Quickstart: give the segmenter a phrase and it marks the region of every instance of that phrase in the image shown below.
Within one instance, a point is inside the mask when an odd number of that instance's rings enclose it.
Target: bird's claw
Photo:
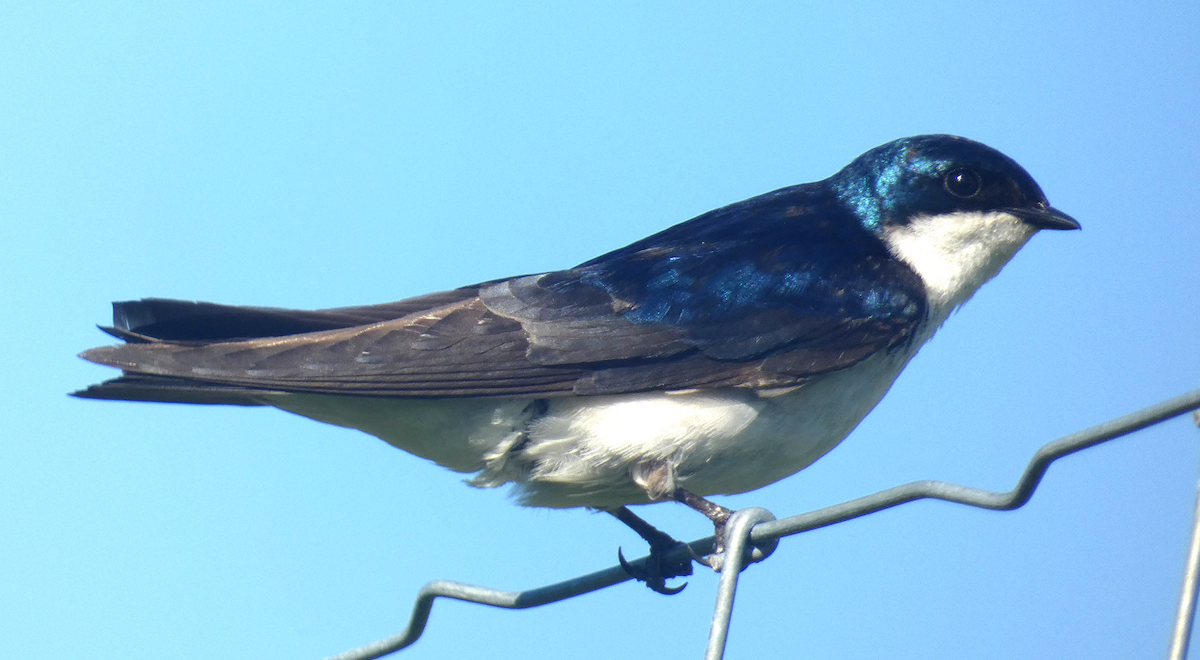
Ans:
[[[634,579],[644,582],[648,588],[658,593],[666,595],[674,595],[680,593],[687,586],[686,582],[676,587],[669,587],[665,584],[666,579],[692,574],[691,558],[668,563],[665,559],[666,552],[675,546],[661,547],[651,545],[651,553],[641,567],[630,563],[624,558],[622,551],[618,547],[618,557],[621,567]],[[688,546],[689,553],[695,557]]]

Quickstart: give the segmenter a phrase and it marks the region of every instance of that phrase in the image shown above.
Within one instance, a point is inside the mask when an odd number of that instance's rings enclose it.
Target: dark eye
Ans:
[[[964,198],[968,198],[973,196],[979,192],[981,188],[981,177],[974,170],[962,168],[954,170],[948,173],[944,180],[944,187],[948,192],[957,197]]]

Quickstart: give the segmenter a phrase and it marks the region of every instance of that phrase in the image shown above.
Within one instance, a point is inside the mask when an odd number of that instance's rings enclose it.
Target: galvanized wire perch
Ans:
[[[731,549],[722,575],[706,659],[714,660],[721,657],[731,614],[737,574],[745,564],[763,559],[770,554],[779,538],[839,523],[920,499],[936,499],[995,510],[1013,510],[1028,502],[1052,461],[1200,408],[1200,389],[1049,442],[1037,451],[1012,492],[1000,493],[939,481],[913,482],[826,508],[777,520],[770,520],[770,513],[758,508],[743,510],[738,517],[750,523],[740,525],[741,533],[731,531],[727,540]],[[397,635],[331,657],[326,660],[368,660],[386,655],[411,645],[421,635],[428,620],[434,599],[439,596],[511,609],[523,609],[555,602],[624,582],[632,578],[619,565],[597,572],[532,590],[511,592],[447,581],[436,581],[426,584],[418,594],[408,627]],[[687,544],[695,555],[709,555],[715,546],[711,536]],[[689,549],[681,546],[668,555],[669,560],[689,556]],[[745,535],[753,547],[747,558],[734,549],[743,546]],[[647,561],[644,557],[631,563],[637,564]]]
[[[1168,656],[1168,660],[1184,660],[1187,656],[1197,600],[1198,588],[1200,584],[1200,485],[1198,485],[1196,507],[1193,520],[1193,527],[1185,570],[1179,606],[1171,639],[1171,644]],[[1200,411],[1193,411],[1193,421],[1200,427]]]

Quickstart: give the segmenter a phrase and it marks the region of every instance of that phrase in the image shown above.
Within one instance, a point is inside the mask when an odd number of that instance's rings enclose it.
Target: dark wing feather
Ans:
[[[864,228],[817,183],[771,193],[709,213],[567,271],[517,278],[480,287],[480,298],[493,312],[520,321],[530,338],[530,361],[545,365],[672,357],[693,350],[712,360],[745,362],[798,352],[804,355],[771,362],[797,376],[847,367],[873,352],[907,341],[927,312],[923,282],[909,267],[892,257],[880,239]]]
[[[144,341],[155,339],[173,341],[225,341],[250,338],[282,336],[364,325],[400,318],[408,314],[475,297],[478,291],[474,286],[436,293],[386,304],[309,311],[262,307],[252,307],[154,298],[113,303],[113,327],[106,330],[122,339]]]
[[[251,388],[171,377],[148,376],[139,374],[127,374],[73,393],[76,397],[109,400],[235,405],[262,405],[261,395],[272,393],[259,388]]]
[[[248,388],[247,398],[260,390],[384,396],[494,396],[569,393],[575,380],[585,373],[582,369],[543,368],[524,359],[528,345],[520,324],[491,314],[474,298],[384,322],[309,333],[231,341],[157,341],[100,347],[81,354],[87,360],[123,369],[127,375],[110,383],[113,388],[144,387],[148,383],[132,377],[148,376],[160,379],[179,379],[176,391],[194,390],[209,382],[225,388]],[[127,398],[108,396],[117,392],[107,383],[76,393],[87,398]],[[139,391],[138,399],[147,399],[145,391]]]
[[[303,312],[151,299],[114,305],[114,333],[131,343],[88,350],[83,358],[123,369],[124,376],[76,394],[86,397],[219,403],[257,403],[256,396],[271,392],[304,392],[394,397],[551,396],[610,394],[660,389],[787,386],[817,374],[850,366],[874,353],[905,343],[926,314],[922,281],[907,267],[891,257],[877,237],[860,227],[819,183],[782,190],[714,211],[569,270],[496,281],[384,305]]]

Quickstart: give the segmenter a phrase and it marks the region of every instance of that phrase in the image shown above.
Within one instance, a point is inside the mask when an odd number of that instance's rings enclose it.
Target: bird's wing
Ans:
[[[153,298],[113,303],[113,326],[101,329],[127,341],[142,341],[165,340],[179,342],[208,342],[280,336],[351,327],[397,319],[411,313],[475,297],[478,292],[477,286],[435,293],[386,304],[318,310],[296,310],[276,308],[224,305],[212,303]]]
[[[588,373],[573,385],[576,393],[601,394],[652,389],[678,389],[741,386],[766,387],[790,385],[817,374],[848,367],[877,352],[906,342],[926,315],[923,283],[908,267],[882,252],[835,258],[814,254],[811,244],[784,245],[762,250],[738,241],[710,241],[698,246],[674,246],[666,257],[660,248],[650,248],[572,270],[517,278],[480,288],[481,301],[496,314],[519,321],[528,340],[527,361],[547,366],[589,365]]]
[[[223,388],[219,403],[257,391],[306,392],[384,396],[494,396],[567,392],[582,373],[581,369],[547,369],[524,359],[526,343],[520,324],[489,313],[476,296],[379,322],[312,332],[232,340],[160,339],[132,331],[135,342],[96,348],[80,354],[87,360],[123,369],[123,377],[76,393],[89,398],[148,398],[174,378],[178,393],[197,399],[196,390],[209,383]],[[289,323],[298,316],[289,310],[278,310],[276,316],[264,308],[253,308],[243,317],[224,305],[212,307],[221,316],[258,319],[263,327]],[[381,306],[381,315],[390,306]]]
[[[705,215],[674,228],[569,270],[497,281],[380,306],[306,312],[152,300],[116,305],[114,333],[131,343],[93,349],[82,354],[87,360],[123,369],[125,375],[77,394],[87,397],[238,403],[254,392],[273,391],[407,397],[519,396],[524,397],[611,394],[659,389],[787,386],[823,372],[844,368],[908,340],[926,314],[921,279],[868,235],[843,236],[846,223],[828,223],[826,215],[800,210],[786,198],[766,205],[757,198]]]

